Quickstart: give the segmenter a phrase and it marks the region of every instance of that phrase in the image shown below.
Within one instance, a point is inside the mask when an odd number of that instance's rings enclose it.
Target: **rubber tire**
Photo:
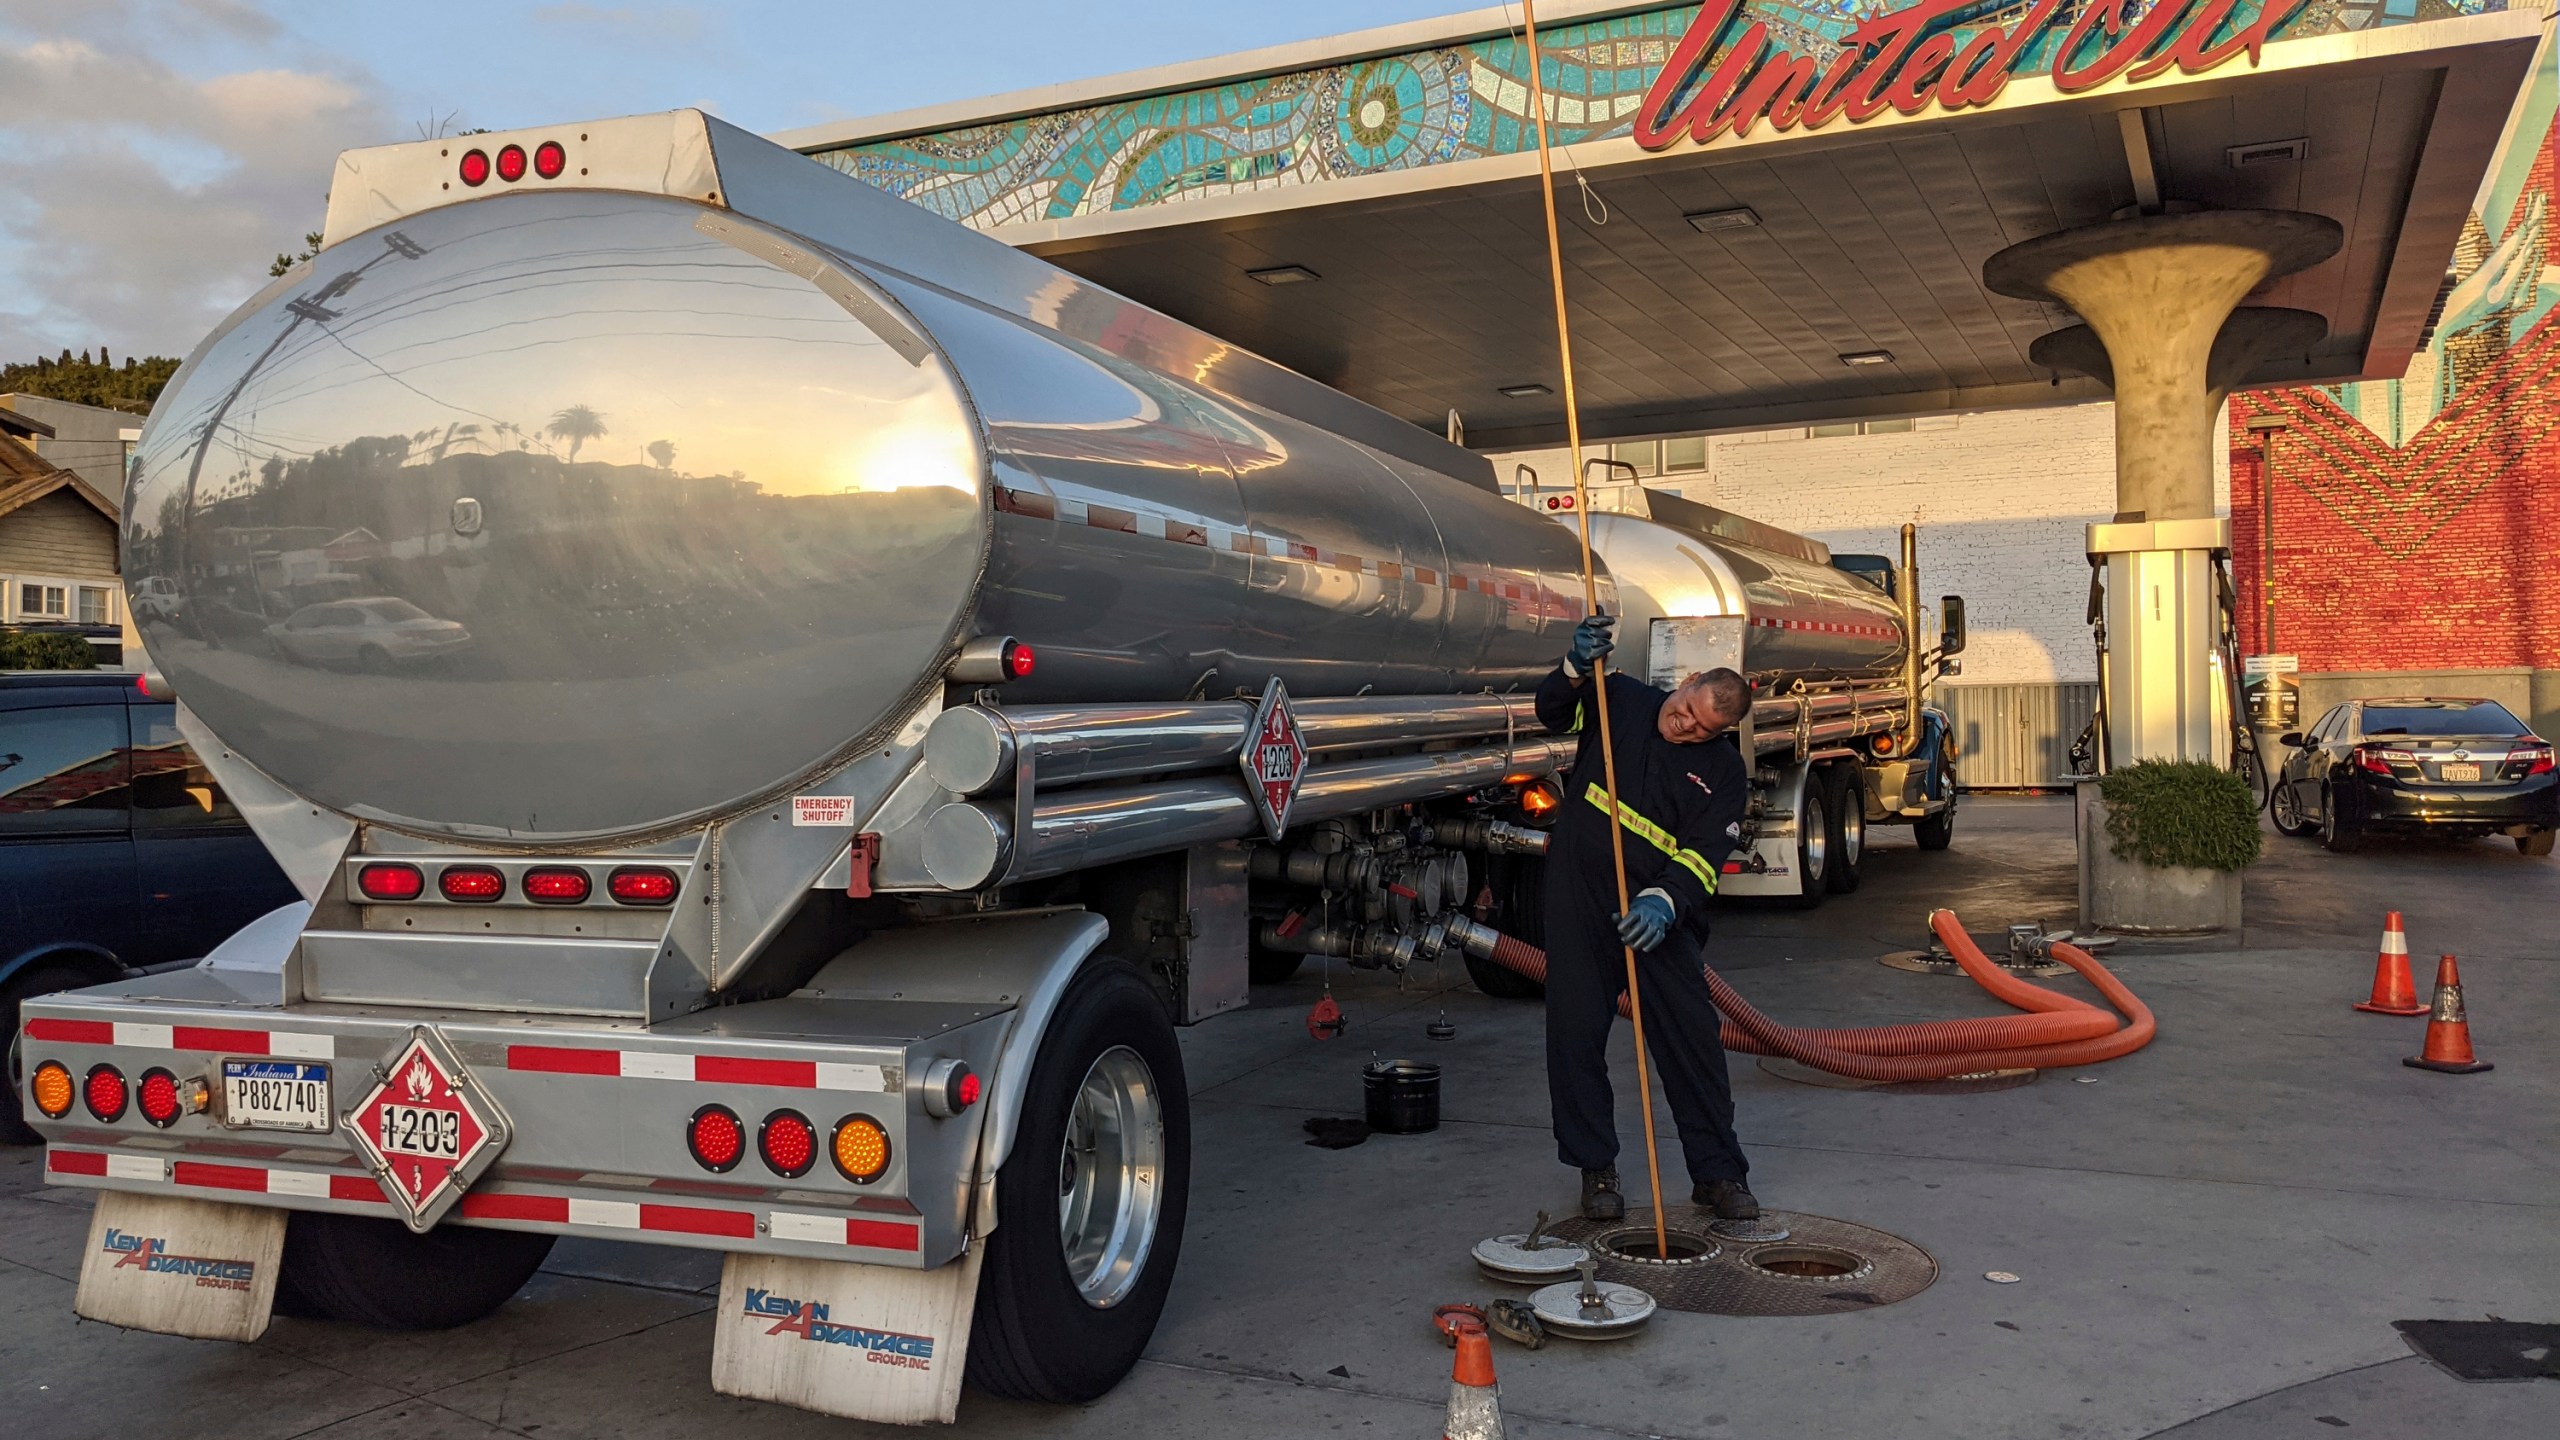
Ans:
[[[2300,805],[2291,785],[2280,781],[2269,793],[2268,810],[2271,821],[2278,832],[2288,837],[2301,838],[2308,837],[2318,827],[2313,821],[2300,813]],[[2290,824],[2284,817],[2288,811],[2294,816]]]
[[[5,1071],[5,1110],[0,1110],[0,1145],[23,1146],[41,1143],[41,1136],[23,1119],[19,1046],[20,1002],[50,993],[104,983],[92,974],[76,967],[40,962],[16,975],[6,987],[0,987],[0,1022],[6,1023],[6,1062],[0,1069]]]
[[[2365,839],[2363,827],[2345,820],[2337,814],[2334,792],[2324,784],[2322,791],[2321,818],[2322,844],[2329,852],[2342,854],[2355,853],[2363,848]]]
[[[1951,769],[1942,759],[1939,763],[1939,789],[1948,797],[1945,806],[1937,813],[1915,821],[1912,828],[1918,848],[1927,851],[1943,851],[1949,849],[1953,837],[1959,796]]]
[[[2555,839],[2560,839],[2560,834],[2550,829],[2540,829],[2530,835],[2514,837],[2519,854],[2529,857],[2545,857],[2554,853]]]
[[[1543,913],[1544,857],[1502,856],[1489,858],[1488,882],[1496,898],[1496,911],[1485,922],[1526,944],[1543,948],[1546,939]],[[1495,999],[1526,1000],[1543,998],[1544,985],[1492,960],[1469,953],[1464,962],[1470,979],[1480,993]]]
[[[451,1329],[485,1317],[522,1289],[549,1255],[556,1236],[444,1224],[418,1236],[394,1220],[306,1211],[291,1214],[278,1278],[277,1305],[284,1313],[319,1317],[386,1330],[421,1331]]]
[[[1794,874],[1800,887],[1799,893],[1787,899],[1791,909],[1810,910],[1819,907],[1829,895],[1831,859],[1830,841],[1832,828],[1825,786],[1818,774],[1806,776],[1797,818],[1798,838],[1793,861]],[[1812,874],[1811,853],[1806,841],[1808,819],[1819,823],[1824,835],[1825,860],[1822,874]]]
[[[1249,948],[1248,966],[1250,984],[1265,985],[1284,983],[1296,975],[1308,957],[1304,953],[1273,950],[1254,942]]]
[[[1158,1323],[1179,1259],[1190,1177],[1191,1136],[1186,1080],[1174,1029],[1150,985],[1126,962],[1097,957],[1072,981],[1047,1026],[1029,1080],[1013,1149],[996,1180],[998,1226],[987,1240],[967,1361],[967,1379],[984,1392],[1010,1399],[1062,1404],[1092,1401],[1112,1389],[1139,1360]],[[1065,1266],[1058,1224],[1058,1159],[1076,1092],[1097,1056],[1120,1044],[1137,1052],[1150,1068],[1163,1097],[1166,1157],[1157,1234],[1134,1289],[1110,1309],[1094,1309],[1079,1295]]]
[[[361,647],[356,657],[358,670],[369,675],[383,676],[393,673],[395,667],[388,653],[377,646],[367,645]]]
[[[1826,766],[1821,773],[1829,832],[1829,856],[1826,886],[1831,894],[1854,893],[1861,884],[1865,824],[1863,784],[1853,763],[1841,762]],[[1859,843],[1853,849],[1848,837],[1852,827],[1859,831]]]

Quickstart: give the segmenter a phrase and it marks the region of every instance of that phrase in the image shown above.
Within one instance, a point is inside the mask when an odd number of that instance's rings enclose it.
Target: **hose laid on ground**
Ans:
[[[2000,1069],[2070,1067],[2113,1059],[2142,1048],[2156,1036],[2156,1019],[2136,995],[2085,951],[2057,942],[2051,952],[2086,978],[2130,1022],[2119,1026],[2115,1016],[2083,1001],[2029,983],[2001,970],[1984,956],[1950,910],[1933,912],[1930,924],[1964,972],[2000,1000],[2030,1013],[2024,1015],[1844,1029],[1796,1029],[1778,1024],[1755,1009],[1710,968],[1705,971],[1712,997],[1725,1018],[1721,1034],[1726,1047],[1745,1053],[1783,1056],[1838,1075],[1887,1083],[1949,1078]],[[1507,935],[1499,935],[1488,957],[1534,980],[1545,981],[1545,952]]]

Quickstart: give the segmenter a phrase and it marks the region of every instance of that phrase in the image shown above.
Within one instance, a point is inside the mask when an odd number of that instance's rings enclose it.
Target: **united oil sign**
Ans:
[[[2254,66],[2267,43],[2309,0],[2264,0],[2251,10],[2231,0],[2106,0],[2030,0],[2012,24],[1975,25],[1979,17],[2017,9],[1977,0],[1931,0],[1867,20],[1843,37],[1836,55],[1798,55],[1772,45],[1766,23],[1744,20],[1744,0],[1709,0],[1680,39],[1642,100],[1631,133],[1639,146],[1650,151],[1749,135],[1757,125],[1778,133],[1866,121],[1890,109],[1905,115],[1988,106],[2015,76],[2044,71],[2063,95],[2085,91],[2121,76],[2131,84],[2169,73],[2202,74],[2244,55]]]

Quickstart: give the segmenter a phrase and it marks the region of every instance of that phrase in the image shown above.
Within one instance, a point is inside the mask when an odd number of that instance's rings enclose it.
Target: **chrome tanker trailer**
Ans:
[[[144,431],[127,496],[124,556],[152,665],[197,753],[307,897],[248,926],[193,969],[26,1003],[19,1064],[50,1180],[101,1191],[76,1305],[88,1317],[184,1335],[252,1338],[277,1305],[389,1327],[459,1324],[502,1303],[566,1234],[725,1251],[712,1379],[721,1390],[879,1420],[950,1419],[963,1372],[1000,1394],[1073,1401],[1107,1390],[1146,1344],[1176,1267],[1191,1145],[1176,1025],[1244,1004],[1248,977],[1317,953],[1397,967],[1446,957],[1524,904],[1566,742],[1538,733],[1527,697],[1583,611],[1573,534],[1502,499],[1483,458],[721,122],[687,112],[349,152],[337,167],[321,251],[244,305],[188,359]],[[1823,798],[1855,784],[1868,817],[1945,813],[1918,715],[1912,606],[1775,533],[1690,511],[1598,527],[1658,671],[1723,655],[1770,672],[1751,742],[1769,779],[1744,887],[1792,868]],[[1787,646],[1856,618],[1858,664],[1801,664]]]

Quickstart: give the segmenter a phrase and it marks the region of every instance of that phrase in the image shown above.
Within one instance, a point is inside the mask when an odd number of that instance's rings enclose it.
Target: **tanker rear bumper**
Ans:
[[[569,1018],[335,1006],[253,1010],[179,1004],[127,994],[148,980],[28,1001],[22,1043],[24,1074],[58,1061],[79,1085],[67,1114],[49,1119],[30,1101],[26,1116],[47,1142],[47,1183],[270,1207],[401,1218],[348,1133],[349,1115],[420,1028],[433,1031],[500,1112],[510,1133],[494,1160],[439,1222],[930,1270],[965,1249],[985,1105],[939,1119],[927,1111],[922,1076],[947,1059],[991,1075],[1012,1017],[1010,1004],[790,998],[720,1008],[652,1029]],[[210,1107],[189,1109],[163,1128],[149,1122],[135,1094],[148,1071],[166,1071],[188,1097],[199,1079],[218,1094],[224,1059],[291,1060],[330,1066],[326,1133],[227,1127]],[[867,1185],[838,1172],[828,1153],[834,1127],[859,1114],[888,1133],[888,1168]],[[710,1172],[687,1149],[687,1121],[709,1105],[723,1105],[740,1120],[744,1153],[724,1172]],[[758,1128],[786,1110],[810,1122],[819,1151],[801,1175],[777,1174],[759,1154]],[[111,1119],[88,1108],[88,1077],[102,1065],[121,1075],[130,1098]]]

